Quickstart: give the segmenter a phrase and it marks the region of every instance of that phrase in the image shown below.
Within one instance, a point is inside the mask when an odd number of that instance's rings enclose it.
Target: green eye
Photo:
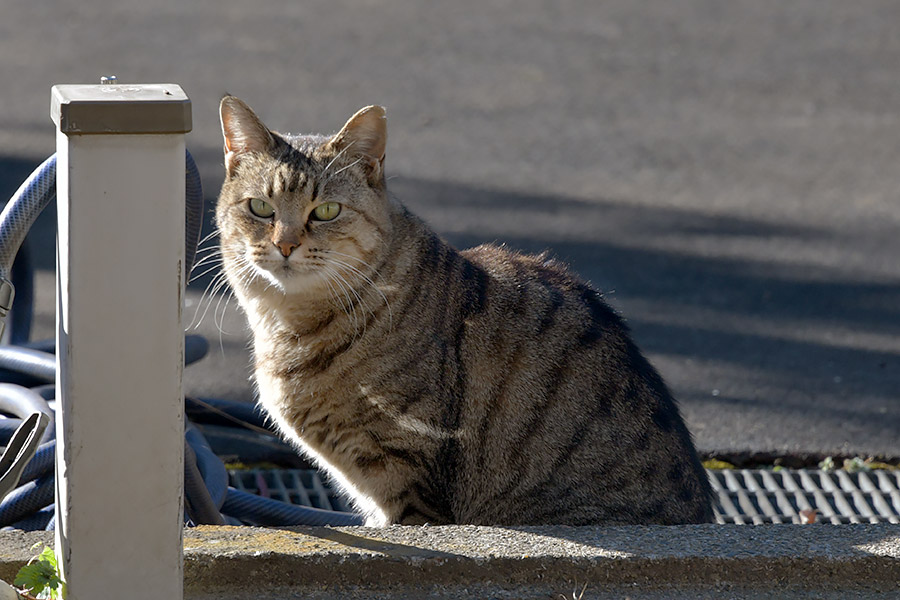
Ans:
[[[274,214],[274,208],[269,203],[257,198],[251,198],[249,201],[249,209],[251,213],[260,218],[271,218]]]
[[[327,202],[317,206],[313,211],[312,215],[313,219],[321,221],[330,221],[337,217],[341,211],[341,204],[336,202]]]

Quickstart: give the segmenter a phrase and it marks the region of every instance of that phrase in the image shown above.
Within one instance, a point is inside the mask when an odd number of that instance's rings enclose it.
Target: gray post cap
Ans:
[[[92,84],[88,85],[57,85],[52,87],[51,117],[61,132],[70,135],[95,134],[166,134],[186,133],[192,130],[191,101],[178,84]]]

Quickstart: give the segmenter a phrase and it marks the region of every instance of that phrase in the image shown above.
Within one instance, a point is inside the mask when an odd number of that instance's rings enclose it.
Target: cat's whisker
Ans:
[[[343,261],[333,258],[327,257],[322,260],[341,266],[356,274],[369,284],[374,291],[381,297],[388,311],[389,321],[389,329],[393,328],[392,310],[389,302],[386,296],[373,280],[361,270]],[[326,250],[325,253],[331,253],[356,259],[365,266],[371,268],[366,262],[361,259],[340,253]],[[370,311],[374,317],[374,312]]]
[[[330,168],[347,150],[355,144],[355,140],[348,144],[335,155],[322,171],[322,177],[324,177],[328,172]]]
[[[248,264],[244,266],[239,267],[237,273],[236,271],[235,276],[239,283],[244,286],[249,285],[252,281],[258,277],[254,270],[253,266]]]
[[[221,248],[217,245],[197,250],[194,263],[191,267],[191,273],[194,273],[198,268],[212,260],[223,258]]]
[[[218,318],[214,318],[214,322],[216,323],[219,334],[219,341],[220,351],[223,358],[225,357],[224,348],[223,335],[234,335],[224,330],[224,322],[229,303],[234,297],[234,291],[229,287],[225,295],[222,296],[225,298],[225,303],[223,306],[221,314]],[[218,305],[215,311],[218,312]]]
[[[348,314],[352,321],[352,326],[356,335],[359,335],[359,330],[360,318],[357,312],[357,303],[365,311],[367,307],[358,293],[336,269],[323,264],[322,266],[331,276],[333,280],[342,290],[348,302],[352,315]],[[362,323],[363,327],[363,333],[365,330],[366,322],[365,315],[363,315]],[[354,304],[351,293],[356,297],[357,301]]]
[[[351,295],[352,289],[343,277],[335,270],[330,270],[332,280],[341,290],[347,302],[347,309],[346,313],[351,321],[351,326],[354,332],[354,339],[359,335],[360,321],[360,317],[358,311],[357,304]]]
[[[361,277],[368,283],[378,289],[373,280],[365,273],[357,267],[338,259],[330,258],[325,258],[325,261],[345,267]],[[368,264],[360,260],[361,263],[365,266],[371,268]]]
[[[220,233],[220,228],[214,228],[213,230],[198,242],[197,246],[199,247]]]
[[[210,269],[214,270],[219,267],[224,263],[224,259],[217,257],[213,260],[207,261],[191,270],[189,282],[191,282],[211,272]]]
[[[331,300],[337,303],[343,313],[347,314],[346,310],[343,303],[331,281],[327,273],[322,271],[316,271],[316,275],[321,278],[328,287],[331,294]]]
[[[355,260],[360,263],[364,266],[374,270],[372,266],[368,263],[359,257],[337,251],[329,249],[323,249],[318,251],[327,254],[339,256]]]
[[[223,277],[216,286],[211,293],[210,304],[212,300],[212,296],[219,295],[223,288],[225,288],[228,284],[227,277]]]
[[[206,269],[202,273],[194,274],[190,277],[189,282],[190,283],[207,275],[212,272],[222,268],[222,261],[220,260]]]
[[[207,285],[201,295],[200,299],[198,303],[198,311],[203,302],[207,296],[210,292],[212,288],[214,288],[218,280],[226,277],[225,271],[221,271],[214,276]],[[196,319],[196,313],[195,316]]]
[[[212,280],[204,293],[198,306],[198,312],[203,303],[203,299],[207,298],[206,307],[194,326],[194,329],[197,329],[203,321],[211,306],[215,297],[228,282],[225,272],[223,271]]]
[[[220,334],[220,343],[221,341],[221,335],[225,334],[223,327],[224,327],[224,321],[225,311],[227,308],[227,302],[230,295],[230,289],[224,294],[220,295],[220,296],[213,314],[213,320]],[[222,312],[219,316],[219,309],[222,304],[224,298],[226,301]]]
[[[334,279],[333,275],[326,270],[320,271],[321,276],[325,279],[326,283],[331,291],[333,299],[339,304],[341,311],[349,319],[353,322],[353,315],[351,311],[352,306],[349,304],[349,300],[343,287]],[[348,305],[343,301],[346,299],[348,300]]]
[[[259,276],[252,265],[245,265],[247,266],[239,267],[233,275],[236,280],[238,285],[245,287],[251,284],[254,280],[258,280]]]
[[[209,282],[200,297],[197,303],[197,307],[191,320],[185,330],[186,331],[193,329],[197,329],[202,321],[202,317],[198,318],[198,317],[209,292],[216,282],[221,277],[225,277],[225,272],[220,272]]]
[[[350,307],[352,314],[348,314],[352,321],[351,324],[355,333],[354,338],[366,331],[368,320],[365,315],[366,312],[373,313],[360,295],[340,272],[336,269],[324,264],[320,266],[330,272],[332,280],[339,285],[345,296]],[[361,318],[358,313],[357,307],[362,308],[363,314]],[[351,292],[356,298],[355,303],[350,296]],[[360,332],[360,321],[362,321],[362,332]]]
[[[245,255],[240,254],[236,254],[232,259],[235,269],[234,276],[240,284],[245,285],[249,284],[257,275],[255,273],[255,267]]]
[[[362,158],[358,158],[358,159],[351,163],[343,167],[331,175],[325,183],[326,183],[335,177],[342,172],[354,166],[363,160]],[[324,188],[324,183],[323,186]]]
[[[204,247],[198,247],[196,252],[197,256],[214,252],[221,250],[221,247],[217,244]]]
[[[196,257],[202,257],[195,260],[193,267],[194,268],[203,261],[207,260],[212,257],[222,256],[220,250],[218,246],[214,246],[216,247],[211,247],[202,249],[197,251]]]

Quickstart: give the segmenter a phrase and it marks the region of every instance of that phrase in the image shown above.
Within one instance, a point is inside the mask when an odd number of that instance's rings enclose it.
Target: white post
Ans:
[[[185,133],[191,130],[190,101],[178,85],[112,85],[66,85],[53,87],[51,113],[57,127],[58,251],[57,335],[58,363],[56,549],[71,600],[127,597],[131,600],[183,598],[182,528],[183,524],[183,327],[181,321],[184,256]]]

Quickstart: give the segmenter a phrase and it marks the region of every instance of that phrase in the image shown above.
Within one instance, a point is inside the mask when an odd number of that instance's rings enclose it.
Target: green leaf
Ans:
[[[60,577],[55,554],[52,548],[46,547],[43,551],[26,565],[20,569],[14,581],[14,585],[18,586],[34,596],[54,599],[59,598],[63,583]]]
[[[57,560],[54,549],[49,547],[45,547],[38,557],[39,562],[40,561],[49,563],[54,569],[56,571],[58,571],[58,567]]]
[[[33,562],[22,567],[18,572],[14,581],[14,585],[18,586],[28,591],[33,595],[40,594],[55,576],[55,570],[49,565],[43,562]]]

